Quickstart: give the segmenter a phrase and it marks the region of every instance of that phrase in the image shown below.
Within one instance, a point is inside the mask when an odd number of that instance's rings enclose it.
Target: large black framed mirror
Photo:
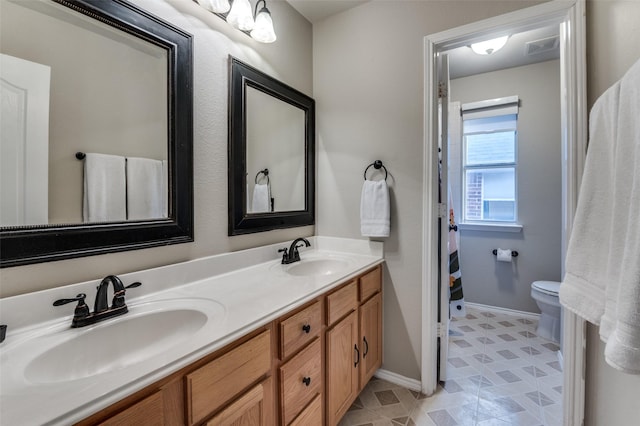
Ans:
[[[228,158],[229,236],[314,224],[315,212],[315,101],[310,97],[253,67],[229,56],[229,127]]]
[[[27,134],[42,133],[45,139],[44,149],[31,149],[26,141],[27,161],[41,166],[18,171],[27,183],[46,180],[39,197],[25,201],[33,191],[29,188],[19,191],[2,187],[0,202],[7,207],[15,205],[15,199],[25,203],[24,214],[16,220],[12,211],[0,213],[0,267],[6,267],[181,243],[193,241],[193,68],[192,35],[124,0],[7,0],[2,2],[2,64],[12,63],[44,69],[47,81],[48,109],[39,121],[44,130],[32,131],[30,120],[26,119]],[[112,198],[106,198],[87,182],[87,159],[105,156],[124,158],[126,186],[124,214],[117,216],[88,216],[87,191],[110,206]],[[134,172],[144,174],[148,169],[135,169],[136,165],[150,161],[157,172],[151,180],[158,190],[154,197],[159,213],[134,212],[132,193],[148,194],[148,177],[130,185]],[[3,97],[14,88],[3,78]],[[5,137],[5,129],[21,128],[6,124],[3,119],[3,139],[21,139]],[[40,159],[32,161],[30,151],[38,152]],[[12,178],[3,180],[14,185]]]

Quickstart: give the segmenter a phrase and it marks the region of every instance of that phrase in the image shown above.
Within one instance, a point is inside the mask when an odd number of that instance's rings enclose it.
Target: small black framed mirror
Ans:
[[[124,0],[52,0],[44,2],[2,2],[3,26],[2,57],[11,56],[10,60],[28,62],[51,70],[49,125],[44,127],[49,146],[36,151],[45,154],[41,163],[47,168],[37,180],[48,180],[38,203],[39,219],[23,221],[0,220],[0,268],[188,242],[193,240],[193,36]],[[162,214],[132,217],[128,198],[125,217],[90,220],[83,216],[83,177],[87,171],[86,162],[78,152],[157,161],[163,169],[159,182]],[[46,41],[36,32],[32,38],[27,27],[36,27],[48,34]],[[2,205],[14,205],[13,201],[2,193]],[[131,126],[122,124],[127,118]],[[30,48],[19,50],[29,43]],[[60,78],[67,79],[60,86]]]
[[[228,159],[229,235],[236,235],[315,224],[315,101],[310,97],[230,55],[229,60],[229,126]]]

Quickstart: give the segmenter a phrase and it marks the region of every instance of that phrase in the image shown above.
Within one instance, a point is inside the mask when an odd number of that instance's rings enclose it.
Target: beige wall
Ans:
[[[285,82],[303,93],[312,96],[312,25],[284,1],[269,2],[278,37],[276,43],[267,45],[256,42],[247,36],[232,29],[227,23],[188,0],[134,0],[141,7],[194,35],[194,161],[195,243],[184,244],[19,267],[0,269],[0,296],[4,297],[88,280],[99,279],[109,274],[119,274],[211,255],[288,240],[301,236],[308,236],[314,234],[314,226],[309,226],[234,237],[227,237],[227,114],[228,58],[229,54]]]
[[[518,113],[517,132],[517,206],[518,223],[523,226],[522,232],[477,231],[465,229],[460,230],[460,264],[465,301],[529,312],[540,312],[530,294],[532,282],[538,280],[561,281],[561,255],[562,182],[560,108],[560,60],[555,60],[451,80],[450,100],[465,103],[514,95],[518,95],[521,103]],[[458,197],[456,208],[457,222],[461,221],[462,213],[460,203],[462,176],[461,164],[462,158],[461,146],[452,141],[449,146],[449,181],[451,189]],[[517,250],[521,255],[511,264],[497,262],[491,251],[499,247]]]
[[[359,203],[365,167],[375,159],[382,159],[390,174],[389,178],[391,202],[391,236],[384,239],[386,262],[384,292],[384,369],[415,379],[420,378],[422,192],[423,160],[423,45],[425,36],[454,27],[521,8],[534,3],[515,1],[446,1],[371,1],[314,25],[314,92],[316,96],[318,132],[317,233],[322,235],[360,238]]]
[[[621,77],[631,65],[640,59],[640,0],[587,0],[587,51],[588,103],[590,108],[601,94]],[[604,344],[600,341],[597,327],[589,325],[587,340],[586,397],[585,426],[616,425],[626,425],[638,423],[640,416],[640,405],[637,398],[640,393],[640,377],[623,374],[609,366],[604,359]]]

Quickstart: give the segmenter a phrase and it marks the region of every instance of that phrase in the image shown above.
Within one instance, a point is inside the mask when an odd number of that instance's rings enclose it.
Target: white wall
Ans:
[[[587,43],[588,103],[590,108],[601,94],[621,77],[631,65],[640,59],[640,24],[640,0],[587,0]],[[637,424],[640,418],[640,405],[637,398],[640,393],[640,377],[623,374],[609,366],[604,360],[604,344],[600,341],[597,327],[589,325],[587,340],[586,393],[585,425],[589,426]]]
[[[460,230],[460,261],[464,296],[466,301],[530,312],[540,312],[530,294],[532,282],[538,280],[561,281],[561,220],[562,216],[560,102],[560,65],[558,59],[536,64],[451,80],[450,99],[464,103],[509,96],[518,95],[521,102],[518,115],[517,148],[517,177],[518,223],[523,226],[522,232],[514,233],[508,232]],[[460,167],[462,154],[459,146],[449,152],[450,170],[449,175],[451,190],[460,195],[462,182]],[[511,264],[498,262],[491,251],[499,247],[517,250],[520,254]],[[461,222],[462,212],[459,202],[456,206],[457,222]]]
[[[384,239],[386,264],[384,280],[384,368],[412,379],[420,378],[421,290],[421,265],[423,146],[423,79],[424,37],[433,33],[528,6],[533,3],[520,1],[422,2],[372,1],[314,24],[314,91],[316,99],[318,136],[317,234],[360,238],[359,207],[364,168],[374,160],[381,159],[388,170],[391,198],[391,236]]]
[[[312,96],[312,25],[284,1],[269,2],[278,37],[275,43],[267,45],[256,42],[246,35],[232,29],[226,22],[189,0],[134,0],[139,6],[194,35],[194,206],[195,242],[183,244],[18,267],[0,269],[0,297],[4,297],[89,280],[99,279],[110,274],[120,274],[231,251],[289,240],[314,234],[314,226],[287,229],[233,237],[227,237],[227,127],[228,59],[229,54],[269,74],[308,95]]]

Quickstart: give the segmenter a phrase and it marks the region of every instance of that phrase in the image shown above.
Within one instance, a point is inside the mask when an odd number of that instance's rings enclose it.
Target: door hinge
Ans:
[[[448,214],[447,209],[447,204],[442,203],[438,203],[438,216],[439,218],[443,218],[447,217]]]
[[[443,98],[448,97],[448,92],[447,85],[444,83],[446,82],[439,82],[438,85],[438,98]]]
[[[446,327],[444,327],[443,323],[439,322],[437,324],[437,337],[441,339],[448,338],[448,336],[444,334],[447,333]]]

